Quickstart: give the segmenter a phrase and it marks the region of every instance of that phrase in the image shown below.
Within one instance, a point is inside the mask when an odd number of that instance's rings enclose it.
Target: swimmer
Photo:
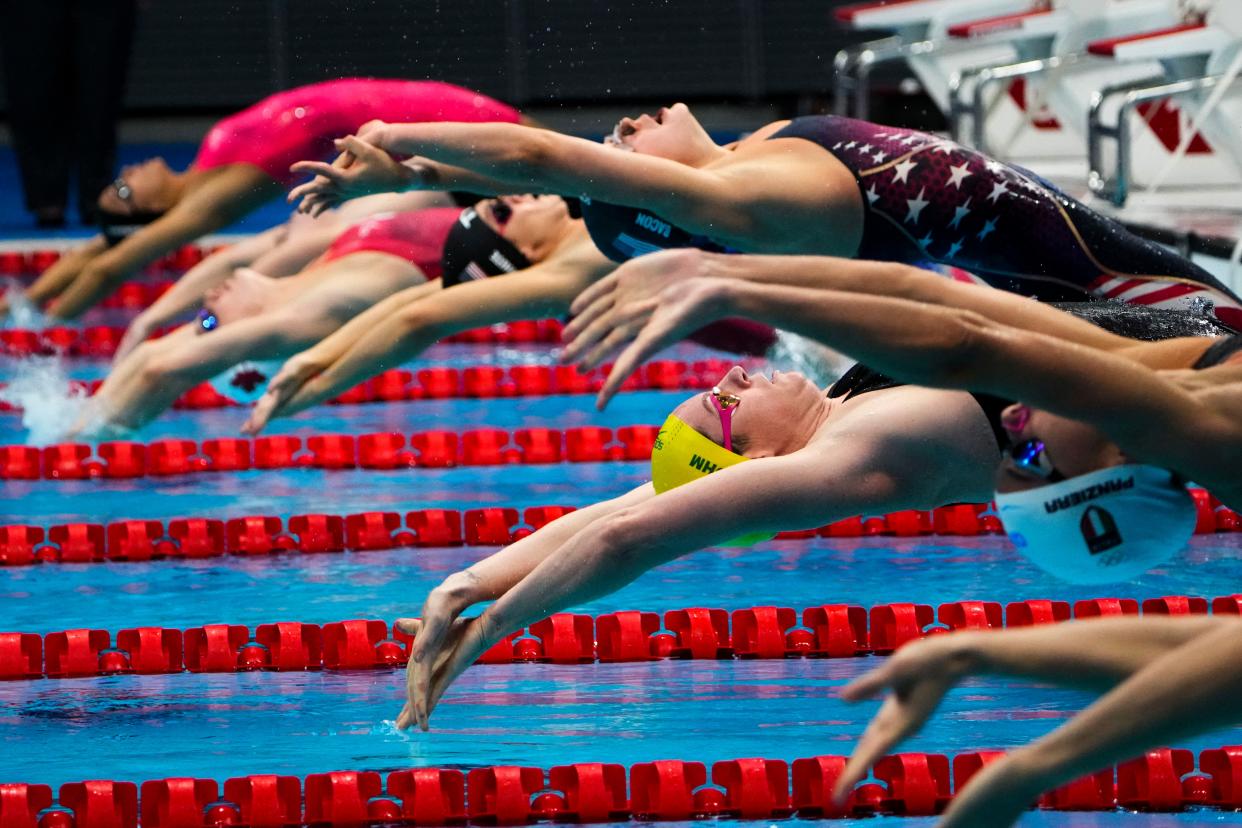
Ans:
[[[183,275],[149,307],[141,311],[130,323],[114,357],[114,363],[119,363],[136,347],[157,331],[184,318],[188,312],[198,310],[206,293],[221,284],[238,268],[244,267],[273,278],[282,278],[299,272],[324,253],[339,235],[369,216],[386,212],[404,212],[430,207],[451,206],[451,199],[441,194],[415,193],[389,194],[356,199],[315,219],[295,213],[286,222],[264,232],[228,245],[210,254]]]
[[[717,314],[752,318],[810,336],[871,366],[842,378],[858,387],[884,387],[900,380],[932,388],[967,389],[1014,401],[999,414],[1007,448],[995,472],[998,513],[1011,539],[1034,563],[1063,579],[1085,583],[1129,580],[1177,554],[1193,532],[1197,512],[1184,484],[1192,479],[1235,509],[1242,504],[1242,334],[1174,339],[1121,349],[1113,343],[1070,338],[1014,319],[1029,300],[949,281],[915,268],[818,257],[732,257],[684,251],[671,255],[655,281],[641,273],[618,308],[616,285],[625,279],[624,268],[584,298],[583,320],[599,313],[591,331],[567,351],[570,359],[589,348],[588,366],[624,339],[633,338],[600,395],[605,402],[628,373],[689,325],[702,325]],[[644,270],[660,263],[633,262],[625,267]],[[577,321],[565,333],[571,341],[580,334]],[[893,281],[892,291],[875,287],[884,278]],[[590,344],[620,334],[607,346]]]
[[[848,685],[841,696],[853,702],[889,693],[855,749],[833,795],[841,802],[874,762],[921,729],[950,689],[972,675],[1004,675],[1104,692],[1096,702],[1047,735],[988,764],[954,798],[938,824],[942,828],[1003,828],[1016,822],[1038,795],[1109,765],[1240,721],[1237,700],[1242,690],[1242,621],[1226,616],[1101,618],[1020,629],[956,633],[922,639],[904,646],[879,667]]]
[[[564,314],[579,293],[617,267],[596,249],[580,220],[571,217],[567,203],[555,196],[506,196],[483,201],[462,214],[444,249],[444,286],[453,289],[397,295],[374,307],[320,343],[290,359],[275,376],[242,429],[249,434],[259,433],[272,418],[287,416],[335,396],[383,370],[413,360],[441,338],[473,327]],[[687,335],[701,344],[750,355],[763,355],[777,340],[772,328],[739,320],[725,320]]]
[[[812,528],[852,516],[988,500],[993,492],[998,458],[1010,442],[1002,414],[1011,402],[987,395],[899,384],[860,367],[852,370],[825,393],[798,374],[751,375],[736,366],[708,393],[695,395],[677,407],[662,427],[652,454],[652,482],[615,499],[569,514],[447,580],[428,595],[421,619],[401,622],[405,630],[417,633],[407,676],[407,701],[397,725],[427,727],[430,714],[449,684],[483,652],[510,632],[553,613],[615,591],[649,569],[701,548],[788,530]],[[958,283],[902,265],[844,261],[843,283],[875,291],[887,301],[956,312],[959,307],[1042,339],[1109,355],[1123,364],[1158,347],[1112,333],[1051,306],[981,286]],[[1221,331],[1211,320],[1182,313],[1091,302],[1083,311],[1097,322],[1155,336],[1196,335]],[[1215,339],[1176,339],[1178,354],[1159,356],[1172,363],[1196,348],[1202,353]],[[909,329],[904,337],[934,343],[941,332],[897,319]],[[797,274],[800,259],[759,256]],[[468,607],[482,601],[495,601],[476,618],[462,617]],[[841,292],[842,302],[869,300],[868,294]],[[699,251],[678,251],[662,257],[708,257]],[[695,289],[684,283],[668,288],[670,293]]]
[[[583,218],[601,251],[619,261],[671,247],[697,247],[713,251],[827,255],[915,264],[932,262],[962,268],[994,286],[1053,302],[1108,298],[1145,306],[1187,309],[1210,303],[1218,319],[1242,328],[1242,300],[1210,274],[1185,259],[1141,239],[1032,174],[931,134],[833,116],[814,116],[768,124],[735,144],[718,146],[683,103],[621,121],[604,144],[509,124],[466,125],[373,123],[341,145],[350,152],[333,167],[319,162],[296,165],[317,178],[291,191],[312,214],[356,195],[397,188],[473,188],[490,178],[493,191],[552,192],[582,197]],[[388,153],[418,156],[403,167]]]
[[[326,157],[333,151],[333,138],[354,130],[374,118],[388,119],[520,122],[517,110],[470,90],[439,82],[365,79],[342,79],[307,85],[273,95],[216,124],[206,136],[191,167],[181,172],[172,171],[161,157],[127,168],[98,198],[103,233],[61,259],[24,291],[27,298],[59,320],[73,319],[105,297],[122,280],[183,245],[237,221],[290,185],[289,164],[299,159]],[[0,299],[0,318],[8,311]]]
[[[93,399],[81,426],[101,436],[138,429],[167,408],[185,391],[220,374],[214,385],[225,395],[242,402],[264,383],[263,365],[249,362],[283,358],[335,331],[365,309],[401,291],[427,289],[428,281],[439,276],[443,244],[461,209],[431,208],[407,213],[386,213],[373,216],[340,236],[318,260],[295,276],[277,280],[248,268],[240,268],[207,294],[198,318],[163,337],[141,343],[115,366]]]
[[[306,393],[316,394],[346,381],[348,387],[391,363],[394,354],[410,359],[448,334],[478,326],[564,311],[581,290],[615,268],[595,247],[559,197],[505,196],[465,210],[446,208],[373,216],[339,236],[322,258],[298,275],[278,281],[243,267],[208,295],[198,319],[166,337],[142,343],[114,368],[88,409],[80,428],[91,431],[128,433],[161,413],[181,394],[201,381],[210,381],[217,391],[241,404],[261,400],[246,428],[257,430],[279,403],[307,384]],[[696,334],[699,340],[729,345],[745,353],[762,353],[775,339],[770,328],[752,323],[728,323]],[[279,360],[296,354],[278,374]],[[505,273],[508,279],[485,279]]]

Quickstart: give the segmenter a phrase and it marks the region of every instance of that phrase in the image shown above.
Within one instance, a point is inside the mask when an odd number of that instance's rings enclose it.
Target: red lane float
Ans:
[[[959,601],[939,605],[889,604],[870,608],[841,604],[804,608],[765,606],[733,610],[698,607],[670,610],[661,614],[630,610],[599,615],[556,614],[508,636],[481,656],[478,663],[507,664],[526,662],[560,664],[638,662],[665,659],[717,660],[722,659],[840,658],[888,654],[913,640],[954,630],[1030,626],[1035,615],[1041,624],[1068,620],[1064,602],[1032,600],[1001,605],[993,601]],[[0,632],[0,679],[63,678],[125,673],[232,672],[264,669],[280,671],[380,669],[405,666],[413,637],[379,619],[353,619],[321,625],[290,621],[261,624],[252,631],[243,625],[211,624],[184,630],[150,627],[120,630],[114,637],[106,630],[77,629],[40,635],[18,632]],[[1169,607],[1207,607],[1207,599],[1187,596],[1167,596],[1143,601],[1144,614],[1168,614]],[[1078,602],[1077,618],[1098,617],[1098,607],[1138,602],[1096,599]],[[1219,597],[1210,602],[1214,612],[1235,615],[1242,596]]]
[[[752,757],[705,763],[667,759],[632,765],[582,763],[555,767],[505,766],[474,768],[466,774],[454,769],[418,768],[388,772],[342,770],[305,776],[254,775],[229,779],[171,778],[135,783],[109,780],[65,783],[55,794],[49,785],[0,783],[0,828],[222,828],[239,825],[267,828],[308,825],[352,826],[395,823],[419,825],[523,825],[535,822],[678,821],[721,818],[757,819],[935,815],[988,763],[1004,757],[1002,752],[986,750],[952,755],[905,752],[880,758],[872,769],[873,781],[858,784],[839,807],[829,797],[846,764],[845,756],[820,756],[793,760]],[[1242,747],[1230,746],[1193,753],[1185,749],[1153,749],[1139,758],[1079,779],[1041,797],[1036,807],[1047,810],[1112,810],[1118,807],[1142,811],[1175,812],[1190,808],[1242,809]]]
[[[439,367],[419,370],[416,374],[404,369],[390,369],[328,400],[328,404],[354,404],[436,399],[471,399],[505,397],[543,397],[557,395],[596,393],[602,386],[611,365],[583,375],[570,366],[517,365],[506,369],[494,366],[479,366],[462,369]],[[667,360],[651,362],[622,385],[622,390],[699,390],[709,388],[733,365],[733,361],[713,359],[694,363]],[[239,405],[218,393],[210,384],[202,383],[185,392],[172,405],[173,409],[200,410],[234,407]],[[20,331],[0,331],[0,354],[59,353],[61,349],[46,347],[46,340]],[[108,355],[102,343],[119,339],[119,335],[88,328],[80,337],[76,331],[58,334],[57,339],[85,343],[91,356]],[[71,380],[70,388],[92,396],[103,382],[99,380]],[[18,407],[3,402],[0,411],[18,411]],[[742,364],[749,365],[754,361],[743,359]]]

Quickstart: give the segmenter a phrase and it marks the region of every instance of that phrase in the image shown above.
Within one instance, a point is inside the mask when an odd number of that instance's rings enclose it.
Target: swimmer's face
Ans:
[[[643,154],[656,156],[693,166],[703,157],[705,152],[717,148],[709,135],[684,103],[676,103],[669,107],[662,108],[653,115],[645,113],[635,118],[623,118],[616,126],[612,135],[605,139],[607,144]]]
[[[785,455],[803,449],[813,431],[814,414],[823,401],[823,393],[816,385],[799,373],[773,371],[771,377],[749,373],[739,366],[735,366],[717,384],[721,391],[739,397],[741,402],[734,411],[731,423],[735,451],[751,458]],[[686,400],[673,412],[693,428],[723,446],[723,432],[720,416],[707,394],[703,393]]]
[[[124,167],[119,177],[129,188],[131,193],[128,199],[122,199],[113,186],[106,187],[98,199],[98,207],[109,212],[125,215],[132,213],[162,212],[168,209],[167,196],[176,175],[162,158],[157,157],[136,165]]]
[[[1044,441],[1047,459],[1062,476],[1069,478],[1127,462],[1119,447],[1097,429],[1079,421],[1063,417],[1018,403],[1010,406],[1002,412],[1001,421],[1012,445],[1017,445],[1031,439]],[[1000,493],[1023,491],[1048,485],[1050,481],[1036,472],[1025,469],[1016,464],[1006,451],[999,465],[996,480],[996,491]]]
[[[476,205],[476,210],[485,222],[520,250],[534,263],[545,258],[564,232],[567,223],[571,221],[566,203],[561,197],[553,195],[508,195],[485,200]]]

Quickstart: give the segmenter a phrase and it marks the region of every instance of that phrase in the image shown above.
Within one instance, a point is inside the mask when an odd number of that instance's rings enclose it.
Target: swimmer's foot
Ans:
[[[238,268],[224,283],[208,292],[205,297],[204,306],[217,317],[219,323],[224,324],[239,319],[255,316],[267,309],[276,286],[276,280],[250,268]]]

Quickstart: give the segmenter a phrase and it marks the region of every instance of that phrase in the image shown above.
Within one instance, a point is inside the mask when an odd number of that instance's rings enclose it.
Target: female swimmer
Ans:
[[[189,270],[152,304],[131,320],[113,361],[119,364],[131,351],[157,331],[182,319],[191,311],[199,308],[206,293],[222,284],[236,269],[244,267],[275,279],[297,274],[326,251],[339,235],[366,218],[379,213],[412,211],[428,207],[451,206],[451,199],[441,194],[411,192],[382,194],[354,200],[315,219],[295,213],[284,223],[252,237],[241,240],[215,251]]]
[[[1112,346],[1069,338],[1006,318],[996,308],[1030,303],[1001,294],[989,305],[965,304],[975,290],[911,268],[810,257],[728,257],[697,253],[680,255],[683,281],[665,271],[676,262],[633,262],[626,269],[660,269],[632,281],[630,298],[619,297],[615,286],[627,277],[621,272],[583,298],[583,317],[566,331],[570,339],[589,328],[567,355],[589,349],[588,366],[623,339],[637,337],[618,361],[602,395],[605,400],[629,372],[689,324],[700,325],[717,314],[739,315],[787,327],[862,360],[870,367],[857,381],[871,385],[875,372],[926,387],[968,389],[1017,401],[999,415],[1009,449],[995,476],[999,514],[1011,539],[1033,562],[1065,579],[1086,582],[1127,580],[1179,552],[1194,529],[1196,512],[1184,484],[1191,479],[1236,508],[1242,504],[1242,338],[1239,334],[1152,343],[1120,356]],[[871,285],[863,268],[877,268],[912,286],[904,294],[858,293],[855,285]],[[955,297],[936,305],[918,302],[922,289]],[[608,346],[591,343],[619,333]]]
[[[297,276],[277,281],[243,268],[209,294],[198,319],[165,337],[143,343],[115,368],[96,396],[90,416],[106,428],[136,429],[167,408],[181,393],[211,377],[218,390],[242,402],[261,395],[275,366],[252,363],[283,359],[329,337],[298,365],[316,364],[317,354],[336,354],[340,343],[351,343],[381,327],[377,324],[401,310],[408,335],[427,347],[444,335],[445,325],[458,330],[476,326],[478,318],[527,318],[545,302],[565,307],[580,290],[612,269],[612,264],[597,253],[559,198],[514,196],[481,203],[476,209],[441,208],[373,216],[339,236],[322,258]],[[445,287],[482,276],[520,270],[527,271],[489,285],[462,284],[458,290],[445,291],[433,280],[442,275]]]
[[[318,177],[292,192],[306,210],[317,211],[354,195],[405,187],[474,189],[490,185],[493,191],[551,192],[582,197],[582,211],[593,238],[603,253],[619,261],[674,246],[734,252],[819,254],[910,263],[934,262],[963,268],[995,286],[1047,300],[1109,298],[1154,307],[1211,309],[1224,322],[1242,327],[1242,300],[1208,273],[1184,259],[1139,238],[1030,173],[933,135],[834,116],[815,116],[769,124],[733,145],[717,146],[683,103],[621,122],[604,144],[514,125],[402,124],[373,123],[343,144],[351,153],[335,167],[311,162],[297,167]],[[420,156],[404,167],[395,163],[388,153]]]
[[[299,159],[325,157],[333,148],[333,138],[352,131],[373,118],[419,121],[437,120],[519,122],[518,111],[475,92],[440,82],[366,79],[342,79],[303,86],[273,95],[215,125],[201,144],[196,159],[187,170],[177,173],[159,157],[127,169],[98,199],[104,233],[60,260],[25,291],[28,299],[42,307],[58,301],[47,310],[57,319],[73,319],[107,295],[121,280],[182,245],[235,222],[291,184],[290,164]],[[0,302],[0,317],[7,310]]]
[[[757,534],[819,526],[845,517],[990,499],[1000,448],[1007,446],[1006,399],[898,384],[863,368],[853,369],[825,394],[799,375],[752,376],[734,367],[711,393],[696,395],[680,405],[666,421],[656,441],[652,459],[652,482],[619,498],[575,512],[447,580],[428,597],[421,622],[405,622],[406,629],[418,631],[408,676],[409,699],[397,723],[426,727],[431,710],[452,680],[489,646],[511,631],[552,613],[617,589],[651,568],[703,547]],[[1122,364],[1140,358],[1159,363],[1209,345],[1208,339],[1176,339],[1177,354],[1150,353],[1156,346],[1113,334],[1055,308],[989,288],[952,282],[906,266],[845,261],[842,282],[919,307],[963,308],[1043,339],[1105,354]],[[1098,321],[1163,337],[1219,331],[1208,319],[1175,312],[1132,308],[1092,303],[1085,310]],[[478,618],[458,617],[472,603],[495,600]],[[933,344],[941,332],[897,319]],[[840,291],[842,305],[871,297]],[[683,251],[663,257],[708,256],[696,251]],[[772,257],[786,269],[800,260]]]
[[[463,214],[445,249],[445,286],[463,282],[450,291],[419,293],[411,302],[399,295],[375,308],[306,352],[294,356],[276,375],[242,430],[257,434],[272,417],[286,416],[335,396],[384,369],[412,360],[441,338],[468,328],[535,317],[565,315],[576,295],[617,267],[596,250],[580,220],[573,219],[563,199],[547,196],[510,196],[484,201]],[[691,332],[688,337],[704,345],[743,354],[762,355],[777,341],[772,328],[739,320],[724,320]],[[496,280],[483,278],[522,269],[535,260],[542,264]]]
[[[942,828],[1003,828],[1016,822],[1038,795],[1108,765],[1241,720],[1236,702],[1242,690],[1242,621],[1226,616],[1167,618],[1150,616],[1141,618],[1105,618],[982,633],[961,632],[924,639],[904,646],[880,667],[845,687],[843,697],[853,702],[891,691],[862,737],[836,786],[835,795],[841,802],[877,759],[919,730],[951,688],[970,675],[1007,675],[1104,691],[1099,700],[1044,737],[988,764],[957,794],[939,823]]]

